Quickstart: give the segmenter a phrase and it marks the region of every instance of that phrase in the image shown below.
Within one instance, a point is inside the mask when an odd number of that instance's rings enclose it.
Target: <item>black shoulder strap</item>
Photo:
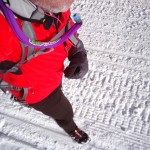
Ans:
[[[53,22],[53,20],[54,20],[56,19],[51,16],[49,16],[45,15],[43,19],[42,17],[40,20],[30,18],[26,18],[15,13],[14,12],[15,16],[24,21],[33,22],[41,24],[43,24],[44,28],[47,30],[50,28]]]

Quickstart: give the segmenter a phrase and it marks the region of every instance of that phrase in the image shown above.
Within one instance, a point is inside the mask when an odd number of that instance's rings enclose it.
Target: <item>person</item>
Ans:
[[[70,103],[63,93],[61,88],[62,84],[62,78],[64,72],[64,76],[70,79],[80,79],[86,74],[88,70],[88,66],[87,53],[84,47],[83,43],[78,37],[77,33],[73,33],[76,40],[76,45],[70,40],[72,39],[67,39],[61,44],[52,48],[45,48],[41,53],[37,53],[42,49],[38,48],[33,48],[32,46],[28,46],[19,40],[9,23],[1,10],[0,17],[0,78],[0,86],[3,91],[8,90],[13,96],[17,101],[26,103],[31,107],[53,118],[60,127],[63,128],[66,133],[73,138],[76,142],[81,143],[87,142],[89,138],[88,134],[81,130],[76,124],[73,119],[73,112],[72,107]],[[72,27],[74,24],[70,16],[70,7],[75,0],[23,0],[15,1],[3,0],[2,2],[8,8],[13,11],[16,20],[19,28],[23,31],[30,36],[34,38],[38,41],[47,42],[53,39],[65,28],[65,34],[68,30],[68,26]],[[64,69],[64,62],[67,57],[70,62],[68,66]],[[31,28],[30,32],[29,33],[28,28]],[[31,48],[32,55],[28,53],[30,53]]]

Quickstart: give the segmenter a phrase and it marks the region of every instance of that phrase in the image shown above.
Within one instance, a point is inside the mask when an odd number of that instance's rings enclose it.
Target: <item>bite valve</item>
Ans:
[[[82,21],[80,16],[78,15],[80,14],[75,13],[73,16],[74,21],[77,23],[82,24]]]

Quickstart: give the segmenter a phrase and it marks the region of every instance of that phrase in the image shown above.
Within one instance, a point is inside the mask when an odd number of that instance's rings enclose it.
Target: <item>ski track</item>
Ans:
[[[9,98],[9,93],[5,95],[0,92],[0,149],[5,150],[61,150],[59,149],[68,150],[150,150],[150,53],[149,49],[150,45],[149,41],[150,33],[150,3],[146,0],[134,0],[130,1],[126,0],[93,0],[76,0],[75,4],[72,7],[72,13],[79,12],[83,19],[83,26],[80,30],[80,36],[83,41],[88,52],[89,68],[89,72],[83,79],[77,80],[73,80],[63,79],[63,91],[70,101],[73,107],[75,114],[75,120],[79,126],[89,134],[91,141],[87,144],[83,145],[77,144],[60,129],[52,119],[34,110],[16,102],[11,101]],[[68,64],[67,60],[65,65]]]
[[[32,150],[36,150],[37,148],[33,146],[33,144],[30,145],[30,143],[26,143],[25,141],[22,141],[10,136],[10,135],[5,134],[0,132],[0,138],[2,139],[0,143],[0,149],[5,150],[10,149],[14,150],[18,149],[25,150],[29,149]],[[10,144],[13,143],[15,144]]]

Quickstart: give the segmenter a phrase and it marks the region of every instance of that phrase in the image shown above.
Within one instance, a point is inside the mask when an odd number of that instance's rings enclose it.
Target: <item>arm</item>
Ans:
[[[84,45],[82,41],[80,39],[76,47],[72,46],[69,52],[68,58],[70,62],[68,68],[67,66],[64,72],[65,76],[66,77],[72,79],[77,79],[81,78],[86,74],[88,70],[88,66],[87,53],[84,47]]]

